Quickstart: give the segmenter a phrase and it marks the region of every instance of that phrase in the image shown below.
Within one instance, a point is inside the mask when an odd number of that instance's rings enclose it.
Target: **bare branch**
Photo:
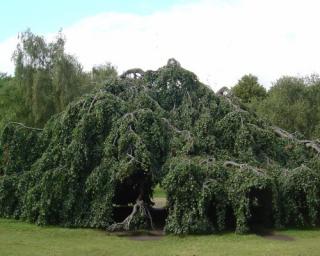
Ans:
[[[225,96],[230,94],[231,92],[229,88],[225,86],[223,87],[216,92],[215,94],[218,96]]]
[[[180,67],[181,66],[179,62],[175,59],[174,58],[170,58],[167,62],[167,66],[173,66]]]
[[[138,68],[132,68],[134,69],[130,69],[123,73],[123,74],[119,77],[123,79],[126,78],[130,78],[130,75],[133,75],[133,78],[136,79],[141,78],[143,77],[145,73],[142,69]]]

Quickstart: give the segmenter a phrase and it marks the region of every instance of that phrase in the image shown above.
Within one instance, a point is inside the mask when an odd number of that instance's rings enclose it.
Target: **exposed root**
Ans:
[[[135,217],[140,215],[148,219],[151,229],[153,230],[155,229],[153,223],[152,217],[147,205],[145,204],[143,200],[138,199],[133,207],[133,209],[130,215],[123,221],[119,223],[115,223],[108,227],[107,230],[107,231],[111,232],[118,231],[127,231],[132,230],[131,224]]]

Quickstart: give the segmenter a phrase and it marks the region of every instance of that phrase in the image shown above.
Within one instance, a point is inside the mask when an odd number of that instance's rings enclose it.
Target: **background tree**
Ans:
[[[320,116],[320,109],[319,105],[320,99],[320,80],[315,76],[308,77],[304,78],[284,76],[276,81],[276,82],[270,89],[267,98],[259,103],[257,110],[259,115],[269,120],[276,125],[291,132],[298,132],[309,138],[313,137],[317,137],[317,133],[320,121],[319,114]]]
[[[105,86],[106,83],[111,82],[116,79],[118,75],[116,67],[115,67],[110,63],[105,63],[107,64],[99,65],[98,65],[92,68],[92,70],[90,74],[90,79],[92,84],[94,84],[94,86],[100,88],[104,86]]]
[[[54,41],[47,43],[43,37],[35,35],[29,29],[25,32],[21,33],[19,37],[20,41],[13,56],[15,64],[15,79],[22,93],[25,107],[30,114],[28,118],[27,123],[34,126],[43,126],[48,119],[55,113],[61,112],[72,100],[81,95],[85,91],[86,77],[79,62],[72,56],[65,53],[65,38],[60,32]]]
[[[318,74],[314,74],[310,76],[305,78],[305,80],[307,84],[308,85],[306,89],[308,97],[309,102],[308,107],[308,119],[310,135],[311,137],[320,139],[320,78]]]
[[[260,83],[259,85],[258,79],[257,77],[250,74],[248,75],[244,75],[232,89],[233,94],[240,99],[244,103],[250,103],[254,100],[260,100],[265,98],[267,94],[265,89]]]
[[[102,65],[96,66],[89,72],[84,72],[81,65],[74,56],[65,53],[65,46],[66,40],[60,31],[56,37],[52,42],[47,42],[43,37],[33,34],[29,29],[19,35],[19,42],[13,55],[13,59],[15,64],[15,73],[13,77],[9,76],[4,73],[0,73],[0,130],[11,121],[19,122],[36,127],[42,127],[51,116],[64,110],[69,103],[79,96],[101,88],[107,83],[113,80],[117,77],[117,69],[109,63]]]
[[[320,134],[320,79],[318,75],[314,74],[306,77],[300,77],[286,76],[282,77],[275,82],[268,92],[258,82],[257,77],[250,75],[246,75],[241,78],[236,86],[232,87],[232,93],[242,101],[251,111],[255,112],[261,117],[270,121],[275,125],[292,132],[298,132],[310,138],[319,138]]]
[[[23,120],[25,113],[23,108],[21,92],[19,90],[14,81],[14,78],[3,73],[0,73],[0,131],[2,131],[4,126],[11,121]]]

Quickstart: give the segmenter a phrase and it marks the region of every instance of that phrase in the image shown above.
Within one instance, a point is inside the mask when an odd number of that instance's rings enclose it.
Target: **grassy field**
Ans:
[[[51,256],[60,255],[66,256],[71,255],[83,256],[81,255],[104,256],[120,255],[123,256],[146,255],[150,256],[155,255],[198,255],[204,256],[207,255],[234,255],[238,256],[245,255],[256,255],[285,256],[289,255],[300,256],[320,256],[320,230],[299,231],[293,230],[279,232],[279,234],[289,236],[295,239],[294,241],[284,241],[270,240],[254,235],[249,235],[241,236],[233,234],[202,236],[188,236],[183,238],[174,236],[166,236],[159,240],[145,241],[136,241],[132,240],[127,237],[120,237],[113,235],[109,235],[102,231],[83,229],[69,229],[54,227],[40,227],[33,225],[11,220],[0,219],[0,256],[19,255],[28,256],[47,255]]]

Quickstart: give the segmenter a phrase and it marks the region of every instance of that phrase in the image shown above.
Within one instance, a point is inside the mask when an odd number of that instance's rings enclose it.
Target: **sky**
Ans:
[[[30,28],[34,33],[42,35],[49,40],[61,29],[67,38],[66,51],[76,56],[86,70],[90,70],[93,66],[110,62],[117,67],[120,73],[130,68],[156,69],[166,64],[167,60],[172,57],[178,60],[182,66],[196,73],[201,81],[209,85],[215,90],[224,86],[233,86],[245,74],[257,75],[261,84],[268,88],[282,75],[296,75],[303,76],[314,73],[320,73],[320,34],[318,30],[320,22],[320,1],[314,0],[182,0],[117,0],[98,0],[84,1],[64,0],[46,1],[34,0],[24,1],[12,0],[1,2],[0,29],[0,72],[13,73],[12,54],[16,46],[18,33]]]

